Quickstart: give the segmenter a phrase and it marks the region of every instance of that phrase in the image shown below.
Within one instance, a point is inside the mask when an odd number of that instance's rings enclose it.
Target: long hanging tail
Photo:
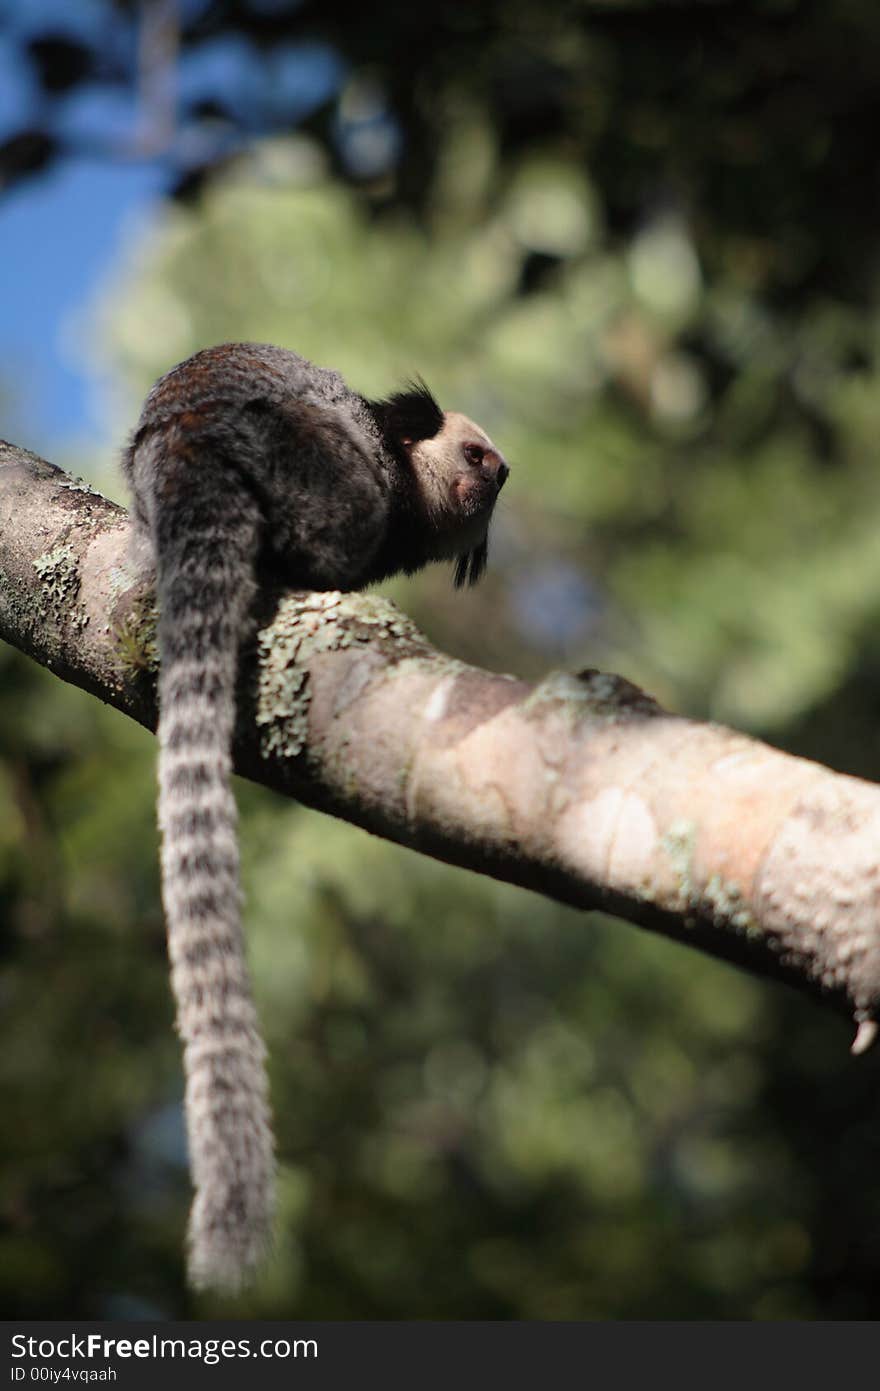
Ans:
[[[259,516],[255,501],[213,470],[213,486],[200,470],[172,504],[174,479],[159,510],[156,535],[160,622],[159,822],[162,834],[162,883],[178,1029],[184,1043],[185,1105],[191,1169],[195,1192],[189,1227],[189,1281],[197,1288],[238,1289],[267,1252],[274,1201],[274,1160],[265,1061],[244,953],[235,806],[230,780],[238,651],[254,592],[254,562],[259,540]]]

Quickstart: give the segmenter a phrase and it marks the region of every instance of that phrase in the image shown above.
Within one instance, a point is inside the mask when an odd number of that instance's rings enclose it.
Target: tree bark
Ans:
[[[400,611],[376,595],[328,593],[264,595],[256,639],[243,654],[235,768],[248,777],[399,843],[586,909],[602,909],[764,974],[788,980],[850,1014],[858,1025],[853,1051],[864,1051],[875,1038],[880,999],[880,788],[777,750],[731,730],[674,716],[621,677],[595,672],[552,673],[536,685],[474,669],[436,651]],[[155,610],[149,578],[136,576],[127,563],[128,517],[120,508],[31,453],[0,443],[0,636],[51,670],[148,726],[155,727]]]

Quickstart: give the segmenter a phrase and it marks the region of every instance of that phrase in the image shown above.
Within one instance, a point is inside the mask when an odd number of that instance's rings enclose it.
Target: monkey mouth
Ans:
[[[453,483],[453,512],[468,519],[484,516],[487,521],[504,480],[497,481],[493,478],[476,478],[469,476],[461,476]]]

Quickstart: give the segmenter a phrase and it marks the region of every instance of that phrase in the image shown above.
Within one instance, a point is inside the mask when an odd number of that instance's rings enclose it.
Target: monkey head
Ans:
[[[409,453],[423,500],[435,533],[431,552],[435,559],[456,558],[455,587],[476,583],[486,567],[488,527],[498,495],[509,474],[509,467],[500,452],[481,428],[462,413],[451,411],[444,413],[441,428],[430,438],[402,442]]]

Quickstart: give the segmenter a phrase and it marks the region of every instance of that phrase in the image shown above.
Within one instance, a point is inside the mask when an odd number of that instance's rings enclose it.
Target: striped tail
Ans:
[[[242,1286],[268,1250],[274,1199],[274,1160],[265,1060],[244,952],[235,805],[230,780],[238,652],[253,596],[259,517],[253,499],[216,492],[199,507],[191,493],[181,519],[175,506],[160,515],[157,537],[160,622],[159,822],[162,834],[162,883],[178,1029],[184,1043],[185,1107],[191,1170],[195,1189],[189,1227],[189,1280],[194,1287],[234,1291]]]

